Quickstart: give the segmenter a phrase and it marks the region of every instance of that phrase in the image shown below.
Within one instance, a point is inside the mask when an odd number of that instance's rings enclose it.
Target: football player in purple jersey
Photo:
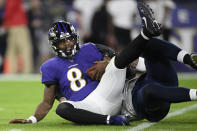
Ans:
[[[108,115],[116,115],[120,112],[122,101],[122,92],[124,85],[125,79],[126,69],[119,69],[115,67],[114,62],[114,58],[115,52],[112,50],[102,45],[96,45],[92,43],[86,43],[79,47],[78,37],[73,26],[68,22],[62,21],[58,21],[53,24],[50,28],[48,34],[50,43],[52,48],[55,52],[57,56],[47,61],[41,66],[42,82],[46,86],[44,92],[44,97],[43,101],[39,104],[33,116],[26,120],[24,119],[17,119],[10,122],[13,123],[34,123],[39,121],[43,119],[51,108],[55,99],[55,96],[57,91],[64,99],[60,104],[57,109],[57,114],[64,118],[78,123],[93,124],[107,124],[107,119],[109,122],[110,118],[109,119]],[[100,81],[96,81],[91,79],[88,75],[86,71],[94,65],[95,61],[101,61],[109,57],[113,57],[110,61],[105,70],[105,72]],[[120,116],[122,123],[108,122],[108,124],[123,124],[128,122],[127,119]]]
[[[169,60],[175,60],[191,66],[197,70],[197,63],[196,54],[191,55],[170,43],[152,37],[157,36],[161,34],[161,30],[160,26],[154,18],[151,9],[142,3],[138,3],[138,7],[143,24],[143,29],[136,39],[118,54],[116,54],[111,50],[106,47],[89,43],[79,46],[78,38],[74,28],[69,22],[59,21],[53,24],[49,31],[49,39],[52,48],[56,53],[57,56],[47,61],[41,66],[42,82],[45,86],[43,101],[39,104],[33,116],[32,116],[27,119],[16,119],[9,122],[12,123],[36,123],[44,118],[52,107],[57,91],[64,98],[58,106],[56,112],[60,117],[77,123],[92,124],[129,125],[128,117],[130,120],[137,119],[141,119],[145,118],[151,121],[158,121],[164,118],[168,112],[170,107],[170,103],[173,103],[195,100],[197,99],[196,90],[184,88],[178,88],[178,81],[176,73]],[[142,54],[144,57],[147,70],[147,73],[141,76],[138,80],[131,81],[125,83],[126,77],[126,67]],[[111,58],[108,64],[104,67],[105,71],[100,81],[91,80],[86,71],[93,65],[95,61],[103,61],[107,56]],[[119,115],[121,109],[123,97],[123,90],[125,84],[130,89],[125,88],[126,92],[126,96],[123,103],[124,109],[122,113],[126,115]]]

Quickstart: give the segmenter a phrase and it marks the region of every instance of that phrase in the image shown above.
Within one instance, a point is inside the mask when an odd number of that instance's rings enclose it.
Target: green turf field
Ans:
[[[158,123],[151,125],[145,121],[132,122],[130,126],[99,126],[93,125],[89,126],[85,125],[78,125],[64,120],[58,117],[55,113],[55,109],[58,103],[57,101],[49,113],[43,120],[38,123],[34,124],[8,124],[9,121],[16,118],[27,118],[32,115],[36,107],[42,99],[43,89],[43,85],[39,82],[31,82],[25,81],[21,82],[7,81],[0,81],[0,131],[121,131],[135,131],[141,127],[141,128],[147,125],[149,126],[143,130],[150,131],[197,131],[197,105],[196,107],[197,102],[192,102],[177,104],[172,105],[170,112],[171,113],[178,111],[180,115],[174,114],[168,118],[165,119]],[[197,88],[197,79],[191,79],[183,80],[183,78],[180,82],[180,86],[184,86],[190,88]],[[179,109],[187,109],[191,107],[190,111],[183,112]],[[195,105],[195,108],[190,106]]]

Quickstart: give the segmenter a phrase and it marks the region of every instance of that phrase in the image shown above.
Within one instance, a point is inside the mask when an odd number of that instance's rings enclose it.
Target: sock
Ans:
[[[142,35],[138,35],[134,40],[115,57],[115,66],[120,69],[122,69],[129,65],[129,64],[135,60],[141,55],[142,51],[145,47],[148,41],[147,39],[146,41],[145,37],[144,39]]]
[[[195,63],[192,62],[191,56],[188,54],[186,54],[183,60],[184,64],[187,64],[191,66]]]
[[[141,30],[140,35],[141,33],[141,35],[144,39],[149,40],[150,38],[150,36],[148,36],[148,32],[147,34],[145,30]]]
[[[182,50],[178,53],[177,57],[177,61],[178,61],[185,64],[189,65],[194,68],[195,68],[195,66],[191,58],[190,54],[187,54],[189,53],[183,50]]]
[[[197,90],[195,89],[190,89],[189,93],[191,101],[192,100],[197,100]]]
[[[194,62],[192,61],[191,56],[189,53],[183,50],[182,50],[178,53],[177,57],[177,61],[178,61],[185,64],[190,65],[192,68],[197,69],[197,68]]]
[[[188,55],[190,57],[188,53],[189,52],[187,52],[183,50],[182,50],[178,53],[177,57],[177,61],[181,63],[187,64],[188,60]]]
[[[106,124],[109,125],[110,124],[110,120],[111,116],[109,114],[106,119]]]

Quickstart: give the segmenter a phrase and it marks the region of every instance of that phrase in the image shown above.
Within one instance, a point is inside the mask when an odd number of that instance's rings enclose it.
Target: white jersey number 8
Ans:
[[[82,89],[86,84],[86,80],[82,78],[83,76],[82,71],[80,69],[76,68],[71,68],[67,73],[67,78],[70,82],[70,88],[74,91],[78,91]]]

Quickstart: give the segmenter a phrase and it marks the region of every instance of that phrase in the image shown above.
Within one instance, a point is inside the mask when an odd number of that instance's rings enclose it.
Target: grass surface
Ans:
[[[7,81],[5,82],[1,81],[0,84],[0,131],[109,131],[130,130],[134,127],[146,121],[147,120],[132,122],[130,126],[100,126],[93,125],[89,126],[85,125],[78,125],[68,121],[63,120],[55,114],[55,109],[57,106],[58,102],[56,101],[53,107],[47,116],[43,120],[38,123],[34,124],[8,124],[9,121],[16,118],[27,118],[33,114],[37,105],[41,102],[43,95],[43,89],[44,91],[43,85],[39,82],[30,82],[26,81],[22,82]],[[143,130],[150,131],[187,131],[185,130],[192,131],[196,131],[197,123],[197,109],[194,109],[183,114],[168,118],[167,118],[156,124]],[[180,86],[190,88],[197,88],[197,79],[191,79],[187,80],[180,80]],[[196,101],[194,102],[188,102],[177,104],[172,104],[170,112],[176,111],[185,107],[187,107],[197,103]]]

